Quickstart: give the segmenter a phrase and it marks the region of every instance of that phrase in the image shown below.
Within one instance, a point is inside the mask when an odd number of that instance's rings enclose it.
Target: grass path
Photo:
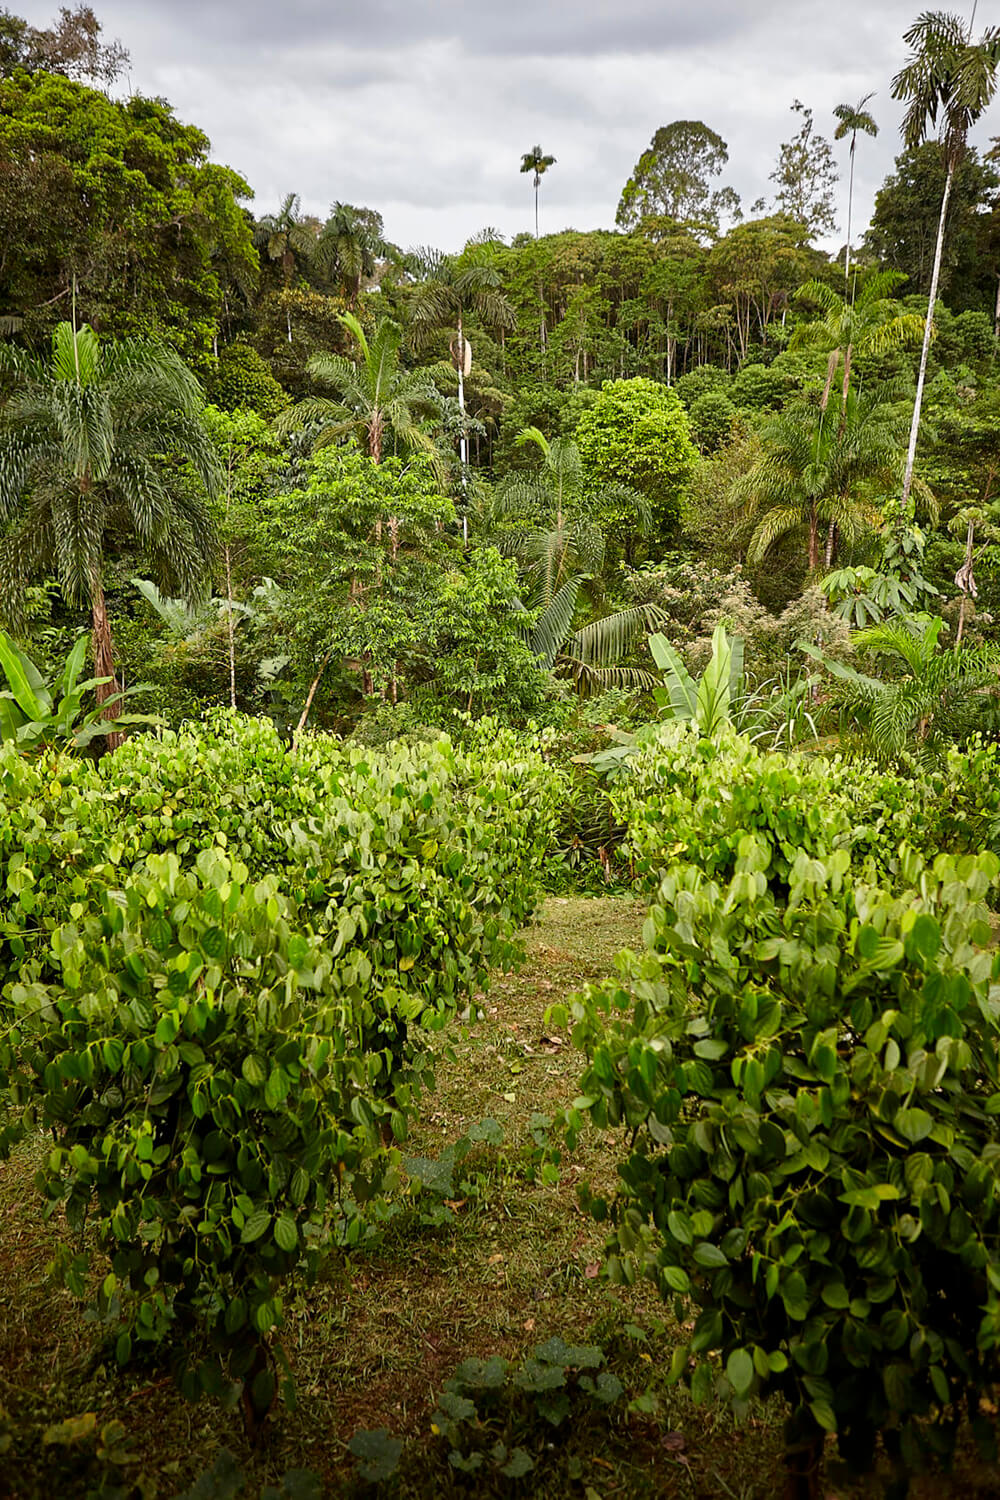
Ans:
[[[102,1360],[99,1331],[84,1323],[68,1295],[54,1290],[44,1277],[55,1231],[39,1219],[29,1148],[0,1168],[0,1495],[35,1500],[75,1500],[89,1495],[164,1500],[185,1488],[225,1445],[249,1478],[244,1494],[255,1499],[287,1469],[304,1465],[319,1473],[329,1496],[374,1493],[357,1482],[345,1443],[358,1430],[385,1427],[407,1442],[398,1480],[376,1492],[412,1500],[466,1494],[641,1500],[650,1496],[768,1500],[780,1493],[780,1413],[758,1411],[739,1429],[722,1409],[700,1409],[661,1381],[671,1345],[670,1316],[645,1288],[615,1289],[598,1275],[604,1234],[576,1205],[579,1180],[613,1183],[616,1142],[589,1136],[554,1187],[531,1180],[531,1116],[550,1112],[574,1098],[581,1059],[545,1026],[545,1008],[610,970],[616,951],[639,945],[643,908],[628,898],[552,898],[526,936],[527,963],[516,973],[498,977],[485,1000],[483,1018],[440,1041],[437,1092],[429,1098],[410,1152],[434,1159],[485,1117],[502,1126],[502,1145],[474,1147],[455,1174],[448,1203],[416,1191],[372,1247],[331,1265],[320,1284],[290,1298],[285,1341],[298,1386],[298,1410],[279,1409],[266,1453],[248,1451],[238,1418],[209,1405],[186,1406],[160,1370],[120,1372]],[[522,1397],[495,1418],[495,1427],[537,1461],[534,1475],[517,1483],[482,1471],[467,1479],[448,1465],[448,1446],[431,1432],[431,1415],[443,1384],[465,1357],[498,1354],[517,1362],[549,1336],[600,1344],[626,1395],[607,1411],[586,1401],[555,1429]],[[52,1425],[93,1412],[97,1431],[116,1421],[124,1431],[114,1446],[126,1487],[98,1490],[110,1471],[96,1436],[45,1442]],[[993,1474],[970,1463],[954,1479],[913,1488],[915,1500],[1000,1496]],[[870,1492],[837,1487],[844,1500]]]

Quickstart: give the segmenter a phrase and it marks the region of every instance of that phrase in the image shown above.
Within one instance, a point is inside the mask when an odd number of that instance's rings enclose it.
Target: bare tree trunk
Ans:
[[[933,316],[939,280],[947,213],[956,164],[953,154],[949,161],[939,220],[932,276],[914,407],[908,447],[901,504],[901,522],[906,519],[911,489],[930,341],[932,332]]]
[[[230,444],[227,467],[227,475],[225,517],[227,532],[224,552],[227,605],[227,626],[230,684],[230,707],[236,710],[235,633],[231,569],[231,549],[228,525],[232,491],[232,477],[235,457]]]
[[[819,565],[818,520],[816,500],[812,500],[810,504],[809,523],[809,573],[815,572]]]
[[[466,429],[466,413],[464,383],[465,345],[462,315],[459,311],[457,331],[457,352],[458,398],[462,424],[460,434],[460,480],[463,494],[467,487],[468,448]]]
[[[329,650],[322,659],[318,670],[310,686],[301,715],[292,738],[292,750],[296,748],[298,738],[305,727],[315,694],[331,655]]]
[[[102,705],[115,698],[119,690],[115,674],[112,635],[102,583],[99,578],[92,581],[92,647],[95,677],[108,680],[99,683],[95,690],[97,702]],[[114,751],[123,741],[124,735],[118,731],[107,734],[105,738],[108,751]],[[102,713],[103,718],[113,720],[118,716],[119,708],[117,703],[111,703]]]
[[[960,612],[955,644],[956,650],[960,647],[964,631],[968,600],[977,596],[978,591],[973,571],[974,522],[971,518],[968,523],[965,555],[963,564],[955,575],[955,582],[961,593]]]
[[[235,631],[231,571],[231,553],[230,544],[227,538],[224,550],[227,602],[227,627],[230,687],[230,705],[233,710],[237,708],[236,691],[235,644]]]
[[[852,139],[850,155],[849,193],[847,223],[847,240],[845,254],[845,302],[847,301],[849,290],[850,260],[852,218],[853,194],[853,183],[855,160],[855,138]]]

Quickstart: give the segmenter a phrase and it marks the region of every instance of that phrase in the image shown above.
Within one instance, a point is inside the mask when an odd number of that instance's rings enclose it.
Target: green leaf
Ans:
[[[818,1400],[809,1403],[809,1408],[818,1425],[825,1431],[832,1433],[837,1432],[837,1419],[831,1406],[826,1401]]]
[[[750,1390],[754,1380],[754,1367],[752,1355],[745,1349],[737,1349],[730,1354],[726,1366],[726,1376],[738,1397],[744,1397]]]
[[[261,1209],[251,1214],[247,1219],[240,1236],[241,1243],[246,1244],[256,1241],[267,1231],[272,1219],[271,1212]]]
[[[281,1214],[275,1222],[274,1235],[275,1241],[282,1250],[289,1252],[297,1248],[298,1244],[298,1230],[294,1219],[289,1214]]]
[[[709,1242],[701,1242],[694,1247],[693,1256],[695,1263],[706,1269],[717,1269],[728,1265],[728,1259],[720,1248]]]
[[[933,1117],[921,1108],[906,1108],[897,1112],[892,1121],[894,1128],[910,1142],[916,1144],[930,1135],[934,1127]]]
[[[689,1245],[693,1244],[693,1236],[688,1216],[676,1210],[668,1212],[667,1223],[667,1229],[672,1238],[680,1244]]]
[[[522,1477],[534,1469],[534,1461],[523,1448],[518,1447],[512,1450],[509,1461],[498,1471],[507,1478],[514,1479]]]
[[[30,660],[4,631],[0,630],[0,668],[4,673],[11,693],[18,706],[27,716],[29,720],[41,721],[51,712],[52,702],[39,672]]]

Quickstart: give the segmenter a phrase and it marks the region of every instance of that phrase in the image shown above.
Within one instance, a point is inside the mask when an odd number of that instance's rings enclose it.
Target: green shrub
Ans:
[[[57,1142],[38,1179],[51,1208],[63,1203],[71,1230],[89,1223],[113,1262],[98,1299],[101,1315],[126,1324],[117,1352],[195,1331],[209,1335],[219,1357],[185,1373],[185,1389],[232,1394],[236,1377],[252,1423],[267,1410],[275,1390],[263,1340],[282,1318],[278,1282],[304,1262],[310,1269],[328,1238],[350,1245],[362,1235],[364,1204],[381,1194],[392,1162],[381,1142],[406,1139],[408,1115],[431,1078],[425,1040],[488,983],[490,966],[510,965],[519,953],[514,935],[534,906],[564,782],[542,759],[539,745],[483,721],[459,748],[446,739],[374,753],[317,735],[286,751],[272,726],[223,714],[214,726],[131,741],[99,765],[49,753],[29,762],[0,746],[0,852],[5,872],[0,905],[0,1155],[31,1126],[53,1128]],[[87,1289],[85,1264],[68,1250],[59,1260],[66,1284],[79,1295]]]
[[[960,1408],[966,1404],[979,1435],[993,1438],[977,1398],[1000,1374],[1000,1071],[997,1000],[1000,960],[981,950],[991,934],[983,901],[1000,868],[995,855],[938,860],[927,870],[912,852],[902,856],[908,888],[898,895],[849,880],[846,848],[820,859],[800,851],[790,862],[787,903],[776,901],[764,843],[745,836],[731,882],[719,884],[689,864],[670,867],[646,922],[644,955],[621,955],[618,976],[573,1001],[574,1039],[589,1058],[573,1130],[585,1111],[599,1127],[618,1126],[627,1133],[617,1202],[590,1201],[595,1214],[614,1222],[609,1268],[615,1281],[646,1274],[694,1327],[673,1358],[672,1377],[686,1381],[699,1401],[721,1393],[743,1410],[750,1395],[780,1393],[790,1402],[789,1461],[801,1474],[804,1495],[826,1432],[836,1432],[841,1452],[857,1471],[870,1467],[879,1432],[904,1477],[928,1451],[949,1453]]]
[[[750,831],[765,842],[770,852],[770,879],[787,881],[792,862],[802,848],[817,859],[842,848],[849,851],[854,873],[891,881],[898,877],[898,847],[904,839],[926,856],[940,851],[974,852],[995,841],[1000,823],[1000,796],[995,778],[996,751],[980,744],[964,754],[953,752],[942,770],[916,772],[911,778],[862,761],[762,750],[738,735],[722,733],[713,740],[702,739],[695,728],[681,724],[664,726],[657,740],[629,761],[630,773],[616,782],[609,793],[614,813],[627,827],[624,852],[631,857],[637,881],[654,890],[667,864],[685,859],[722,882],[733,874],[740,839]]]
[[[252,410],[269,421],[290,404],[290,398],[259,353],[248,344],[236,342],[224,346],[220,351],[208,381],[209,399],[222,410],[232,412],[243,409]]]
[[[11,934],[0,964],[15,973],[24,953],[90,891],[97,895],[147,854],[170,850],[189,866],[203,848],[222,848],[248,865],[254,877],[281,871],[284,886],[320,932],[337,932],[341,943],[367,953],[389,1017],[401,1007],[405,991],[408,1016],[439,1025],[459,1001],[487,983],[487,968],[511,963],[517,952],[511,936],[532,911],[562,797],[563,777],[544,763],[538,742],[483,720],[460,747],[443,736],[420,746],[393,745],[378,753],[316,735],[289,752],[270,723],[221,714],[210,731],[197,727],[132,740],[96,767],[58,757],[30,767],[0,750],[0,853],[7,870],[6,892],[0,899],[0,930]]]
[[[87,1222],[111,1264],[97,1297],[100,1314],[121,1327],[115,1347],[123,1364],[135,1345],[206,1332],[217,1357],[185,1372],[185,1392],[224,1394],[226,1376],[244,1382],[248,1410],[263,1417],[275,1394],[265,1340],[282,1322],[281,1280],[303,1263],[313,1271],[331,1238],[350,1245],[362,1234],[357,1205],[381,1189],[390,1160],[377,1129],[382,1118],[402,1137],[413,1093],[406,1083],[377,1087],[391,1060],[362,1043],[374,1020],[370,961],[298,926],[299,914],[275,874],[252,884],[245,866],[217,851],[203,850],[191,871],[182,871],[176,854],[154,855],[115,891],[107,891],[99,915],[70,914],[4,991],[1,1060],[8,1105],[7,1141],[29,1125],[52,1131],[56,1140],[37,1177],[49,1213],[63,1204],[69,1228],[80,1235]],[[79,1297],[89,1292],[89,1255],[65,1247],[56,1261],[63,1281]]]

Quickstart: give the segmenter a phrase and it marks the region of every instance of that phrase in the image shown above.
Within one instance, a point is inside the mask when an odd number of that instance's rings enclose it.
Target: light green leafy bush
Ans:
[[[741,837],[752,831],[770,849],[770,880],[785,881],[800,849],[819,859],[838,850],[848,850],[854,872],[894,881],[899,869],[898,848],[903,839],[927,855],[944,848],[957,852],[975,851],[995,842],[1000,823],[994,749],[979,744],[966,753],[953,752],[942,769],[918,771],[912,779],[865,762],[762,750],[739,735],[722,732],[714,740],[702,739],[694,726],[668,725],[629,762],[629,774],[614,782],[609,793],[615,816],[628,827],[624,846],[639,882],[654,890],[666,865],[684,859],[724,882],[732,876]]]
[[[90,1224],[111,1263],[97,1301],[110,1323],[119,1325],[117,1357],[125,1363],[135,1343],[158,1343],[169,1335],[207,1332],[230,1377],[246,1381],[249,1406],[263,1416],[274,1397],[274,1375],[264,1352],[266,1336],[283,1321],[279,1281],[304,1261],[312,1270],[330,1238],[349,1245],[362,1235],[358,1206],[382,1187],[391,1157],[381,1146],[380,1119],[402,1136],[413,1092],[406,1084],[378,1086],[388,1059],[363,1043],[375,1020],[370,961],[297,926],[299,914],[275,874],[251,883],[245,866],[216,850],[203,850],[193,870],[183,871],[175,854],[153,855],[116,890],[108,890],[97,916],[71,911],[4,990],[0,1060],[8,1106],[7,1138],[32,1125],[53,1131],[56,1140],[37,1177],[49,1212],[63,1204],[71,1231]],[[88,1256],[65,1247],[56,1262],[65,1284],[80,1297],[87,1293]],[[223,1365],[213,1358],[185,1375],[188,1392],[224,1390]]]
[[[531,912],[562,796],[562,775],[545,764],[538,742],[483,720],[459,748],[443,735],[432,743],[368,751],[321,736],[306,738],[290,753],[271,724],[224,714],[210,731],[197,727],[131,741],[97,767],[60,757],[30,765],[1,754],[0,854],[8,871],[0,918],[14,940],[30,945],[33,933],[64,918],[68,904],[121,879],[121,872],[149,853],[171,850],[188,866],[203,848],[223,848],[247,864],[254,876],[280,870],[285,887],[320,931],[338,930],[342,943],[363,948],[373,964],[373,983],[391,993],[394,986],[421,998],[428,1008],[447,1007],[485,982],[487,966],[509,963],[516,953],[510,937]]]
[[[669,868],[645,924],[645,954],[620,956],[617,976],[573,1001],[574,1040],[588,1055],[570,1135],[587,1113],[597,1125],[625,1131],[618,1201],[590,1200],[596,1215],[614,1224],[609,1267],[613,1280],[649,1276],[694,1328],[673,1359],[672,1379],[686,1381],[699,1401],[721,1393],[743,1411],[750,1395],[780,1393],[790,1403],[789,1462],[804,1475],[816,1467],[824,1433],[836,1432],[841,1452],[857,1471],[870,1467],[879,1432],[904,1484],[928,1448],[947,1455],[964,1405],[979,1436],[992,1440],[992,1427],[979,1413],[979,1394],[1000,1377],[1000,959],[982,949],[991,934],[984,900],[1000,870],[996,855],[938,859],[927,869],[912,852],[904,853],[902,893],[850,881],[848,850],[793,856],[787,875],[772,880],[766,844],[747,834],[740,843],[731,880],[716,881],[689,864]]]
[[[38,1180],[51,1208],[63,1203],[72,1230],[89,1223],[112,1262],[98,1301],[108,1325],[125,1324],[116,1348],[124,1361],[136,1344],[207,1332],[219,1356],[184,1374],[188,1392],[242,1393],[251,1426],[265,1415],[275,1391],[265,1338],[281,1322],[280,1281],[332,1241],[350,1245],[362,1236],[366,1203],[380,1201],[397,1159],[384,1143],[402,1140],[422,1089],[433,1084],[425,1041],[518,952],[514,935],[532,909],[561,799],[562,777],[544,763],[538,744],[484,723],[458,748],[447,739],[375,753],[315,736],[288,752],[270,726],[223,715],[215,727],[131,742],[99,765],[50,754],[28,762],[0,746],[0,942],[0,1153],[33,1126],[53,1129],[56,1141]],[[85,1263],[68,1250],[59,1260],[67,1286],[81,1296],[88,1288]]]

